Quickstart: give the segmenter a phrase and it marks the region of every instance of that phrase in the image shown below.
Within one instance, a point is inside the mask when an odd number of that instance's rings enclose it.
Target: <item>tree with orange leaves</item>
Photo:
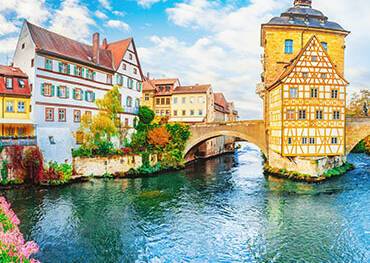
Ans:
[[[170,139],[170,135],[166,128],[167,127],[162,126],[153,129],[148,132],[148,142],[152,145],[158,148],[163,148],[169,143]]]

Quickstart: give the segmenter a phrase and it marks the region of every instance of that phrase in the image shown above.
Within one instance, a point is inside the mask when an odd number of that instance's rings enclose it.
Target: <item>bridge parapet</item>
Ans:
[[[358,118],[347,117],[346,120],[346,153],[349,154],[358,143],[365,138],[370,135],[370,117],[366,117]]]

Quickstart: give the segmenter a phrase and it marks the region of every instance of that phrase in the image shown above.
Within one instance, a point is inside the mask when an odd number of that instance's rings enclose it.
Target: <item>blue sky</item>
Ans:
[[[260,24],[266,22],[272,17],[278,15],[292,5],[293,0],[168,0],[53,0],[1,0],[0,11],[0,63],[4,64],[11,60],[21,25],[24,19],[75,39],[89,43],[93,32],[98,31],[104,37],[111,41],[133,36],[135,40],[144,72],[149,72],[156,77],[179,77],[182,84],[211,83],[214,90],[224,92],[227,99],[234,100],[242,118],[254,119],[261,118],[262,107],[260,99],[255,94],[255,89],[262,68],[259,60],[262,50],[259,46],[259,38]],[[351,83],[349,93],[365,88],[369,89],[370,77],[370,52],[368,48],[370,41],[370,20],[368,16],[370,1],[366,0],[349,1],[345,0],[313,0],[313,7],[319,9],[332,20],[338,22],[353,33],[347,38],[346,61],[346,77]]]

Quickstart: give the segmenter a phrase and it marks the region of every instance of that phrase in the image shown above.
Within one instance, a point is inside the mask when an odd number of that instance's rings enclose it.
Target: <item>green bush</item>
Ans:
[[[155,116],[154,110],[153,112],[149,107],[143,106],[139,108],[138,117],[139,117],[139,121],[138,126],[141,124],[142,125],[149,125],[153,120]]]
[[[8,162],[5,160],[2,161],[1,174],[1,184],[5,185],[6,184],[8,183]]]
[[[96,149],[93,150],[94,155],[101,156],[106,156],[111,155],[115,153],[115,149],[113,143],[107,140],[104,140],[96,142],[95,147],[96,145]]]

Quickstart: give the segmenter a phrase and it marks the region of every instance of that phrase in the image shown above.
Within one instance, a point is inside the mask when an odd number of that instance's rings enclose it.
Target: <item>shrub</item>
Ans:
[[[106,156],[114,154],[115,152],[113,143],[107,140],[101,140],[103,141],[99,141],[94,145],[96,145],[96,149],[93,150],[93,154],[99,156]]]
[[[8,183],[8,162],[5,160],[2,161],[1,174],[1,183],[4,185]]]
[[[157,148],[162,148],[166,146],[169,142],[170,138],[170,135],[166,128],[167,127],[161,126],[163,127],[158,127],[153,129],[148,132],[148,142],[152,145]]]
[[[152,122],[155,116],[155,114],[149,107],[143,106],[139,108],[138,116],[139,118],[139,122],[138,126],[141,122],[141,124],[148,125]]]
[[[44,172],[43,183],[47,183],[53,185],[58,185],[66,183],[72,178],[73,173],[73,169],[71,165],[65,163],[61,164],[59,164],[55,162],[49,162],[48,167],[44,169]]]

